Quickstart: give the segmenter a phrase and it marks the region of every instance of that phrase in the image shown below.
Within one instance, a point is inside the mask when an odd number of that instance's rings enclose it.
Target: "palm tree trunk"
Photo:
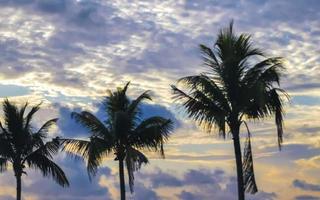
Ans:
[[[236,161],[237,173],[238,191],[238,199],[241,200],[245,200],[244,187],[243,175],[242,160],[241,148],[240,141],[239,133],[240,125],[234,125],[236,126],[232,127],[232,132],[234,145],[234,149]]]
[[[125,200],[126,199],[125,192],[125,187],[124,172],[124,168],[123,159],[119,159],[119,170],[120,186],[121,196],[121,200]]]
[[[16,185],[17,183],[16,188],[16,198],[17,200],[21,200],[21,175],[17,174],[16,177]]]

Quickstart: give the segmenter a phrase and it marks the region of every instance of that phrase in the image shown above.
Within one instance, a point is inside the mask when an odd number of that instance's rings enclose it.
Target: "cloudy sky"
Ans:
[[[212,199],[233,200],[236,194],[235,165],[231,138],[221,140],[214,134],[206,134],[176,109],[169,86],[182,76],[195,74],[202,71],[201,59],[198,47],[200,43],[212,46],[219,29],[226,26],[234,18],[236,31],[250,33],[256,46],[265,50],[269,56],[285,56],[287,69],[282,85],[292,97],[286,108],[284,148],[280,153],[277,147],[276,131],[272,119],[250,124],[253,134],[252,142],[255,162],[255,171],[260,193],[248,198],[252,200],[313,200],[320,199],[320,20],[320,0],[223,0],[109,0],[0,0],[0,97],[22,102],[27,100],[33,104],[43,101],[43,109],[38,113],[37,124],[56,116],[60,118],[59,126],[50,132],[51,136],[85,137],[87,133],[70,119],[70,111],[89,110],[102,117],[99,102],[107,89],[111,89],[131,81],[129,95],[134,97],[145,90],[152,90],[153,102],[142,107],[147,115],[156,114],[173,119],[177,125],[166,148],[166,159],[162,160],[155,155],[151,155],[151,163],[136,174],[135,191],[133,195],[128,194],[128,199],[171,200],[207,200]],[[23,192],[24,200],[119,200],[117,165],[113,160],[106,160],[95,179],[90,183],[86,174],[84,162],[74,161],[61,154],[56,159],[67,173],[71,182],[71,188],[62,189],[50,180],[42,178],[38,172],[30,171],[23,179]],[[0,175],[0,200],[10,200],[15,198],[15,181],[13,173],[9,171]]]

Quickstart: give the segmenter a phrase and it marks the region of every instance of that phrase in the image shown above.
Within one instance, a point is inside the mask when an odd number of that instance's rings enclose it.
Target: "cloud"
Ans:
[[[62,135],[67,138],[73,138],[87,136],[87,130],[78,123],[73,119],[71,117],[71,113],[74,112],[81,112],[82,110],[82,108],[78,107],[73,108],[65,106],[63,106],[59,104],[55,104],[54,106],[58,111],[59,116],[59,120],[57,124]]]
[[[107,2],[103,1],[49,0],[44,1],[36,0],[1,0],[2,17],[10,19],[1,24],[3,32],[1,32],[0,48],[3,52],[0,56],[0,66],[4,79],[20,78],[14,81],[27,84],[32,81],[32,85],[49,88],[60,92],[64,95],[97,95],[101,93],[101,88],[131,79],[138,80],[137,86],[158,91],[160,100],[156,101],[171,102],[168,93],[168,85],[181,76],[192,74],[200,70],[200,54],[197,47],[198,43],[212,44],[219,27],[224,26],[230,20],[230,16],[235,16],[236,24],[240,29],[252,32],[259,36],[253,38],[261,46],[272,49],[277,45],[297,47],[302,43],[309,42],[308,50],[303,51],[305,55],[296,55],[301,60],[309,60],[305,64],[312,66],[316,64],[315,56],[308,52],[315,52],[312,45],[311,39],[318,36],[316,28],[304,27],[300,24],[294,23],[291,19],[306,21],[312,21],[317,19],[318,2],[312,0],[308,4],[297,1],[289,4],[282,1],[243,1],[239,2],[229,1],[220,2],[208,0],[199,2],[191,0],[182,2],[170,1],[155,4],[151,2],[131,2],[131,8],[126,7],[127,3],[119,1]],[[294,84],[309,84],[318,85],[316,74],[307,76],[309,81],[312,75],[314,81],[305,83],[297,77],[302,74],[290,68],[291,79],[295,77],[300,81]],[[268,32],[264,31],[266,24],[275,28],[278,31]],[[282,15],[273,12],[275,7],[282,10]],[[290,55],[290,49],[281,49],[276,53],[286,52]],[[289,57],[291,64],[295,64],[297,60]],[[293,13],[309,13],[298,17]],[[288,12],[288,7],[297,12]],[[15,12],[15,8],[19,8],[19,13]],[[204,20],[199,21],[197,15]],[[316,34],[312,38],[309,34]],[[304,35],[298,34],[303,31]]]
[[[26,198],[30,196],[34,197],[35,199],[60,200],[111,200],[111,197],[108,188],[102,187],[99,183],[99,177],[103,175],[106,176],[111,177],[111,169],[107,167],[100,167],[96,177],[89,181],[86,168],[85,163],[80,160],[70,159],[72,158],[66,158],[62,156],[58,156],[55,160],[58,164],[65,172],[70,183],[70,188],[62,188],[49,177],[42,177],[41,172],[32,169],[27,169],[27,176],[22,176],[22,196]],[[0,194],[0,200],[6,200],[11,199],[11,197],[15,197],[15,179],[12,170],[1,174],[1,178],[2,190]],[[3,193],[6,194],[4,197]]]
[[[110,176],[112,171],[106,167],[99,168],[97,176],[90,182],[86,170],[85,163],[80,160],[77,160],[69,158],[65,158],[64,160],[58,162],[59,164],[65,172],[69,180],[70,184],[70,188],[62,188],[55,183],[51,180],[47,178],[42,178],[38,176],[38,178],[33,178],[31,184],[24,186],[24,192],[26,193],[33,194],[37,196],[41,199],[45,199],[52,200],[56,199],[61,200],[85,200],[89,199],[98,200],[107,199],[111,199],[108,189],[100,186],[99,182],[99,178],[101,175]],[[30,176],[37,177],[36,173],[40,172],[31,172]],[[38,189],[41,188],[41,190]]]
[[[14,200],[17,199],[11,196],[2,196],[1,194],[0,199],[1,200]]]
[[[291,144],[285,144],[283,148],[279,154],[276,154],[271,157],[264,158],[268,161],[272,162],[276,161],[280,163],[280,162],[284,162],[288,163],[288,161],[294,162],[295,161],[300,159],[304,159],[311,158],[318,155],[320,151],[319,149],[311,146],[308,144],[295,143]],[[267,152],[269,151],[271,152],[274,147],[267,147],[263,149]],[[283,158],[286,158],[286,160],[283,160]]]
[[[189,192],[187,192],[183,190],[179,195],[178,194],[179,199],[184,200],[196,200],[199,198],[195,197],[197,196]]]
[[[320,87],[320,83],[317,82],[311,83],[309,81],[305,83],[295,84],[294,83],[287,87],[286,88],[287,90],[294,91],[301,91],[311,89],[319,89]]]
[[[144,178],[146,178],[142,176],[146,176],[147,180],[148,178],[151,183],[151,185],[153,188],[166,187],[177,187],[182,186],[182,181],[178,178],[175,176],[164,172],[160,170],[156,171],[158,172],[153,172],[150,174],[145,174],[139,173],[137,176]]]
[[[299,188],[303,190],[312,191],[320,191],[320,185],[319,185],[308,183],[307,182],[302,180],[297,179],[293,181],[293,186],[297,188]]]
[[[140,172],[136,175],[136,179],[142,182],[150,183],[149,190],[158,191],[157,194],[161,197],[167,194],[163,194],[162,191],[169,188],[174,191],[176,191],[171,194],[176,196],[170,196],[172,199],[176,198],[186,200],[200,199],[207,200],[214,198],[223,200],[234,199],[236,194],[237,189],[236,178],[228,176],[223,170],[210,170],[202,168],[202,169],[194,169],[188,170],[182,174],[182,177],[175,175],[175,172],[165,172],[159,169],[155,171],[146,173],[142,173]],[[273,200],[278,196],[274,193],[270,193],[261,191],[255,195],[248,195],[248,199],[253,200],[263,199],[266,200]]]
[[[320,33],[319,14],[319,4],[317,0],[304,1],[300,0],[287,1],[269,0],[218,1],[212,0],[198,1],[194,0],[142,1],[117,0],[113,1],[43,0],[0,0],[0,85],[11,85],[6,89],[0,88],[3,96],[30,95],[37,99],[43,99],[53,103],[62,102],[54,108],[60,116],[59,129],[65,136],[72,137],[87,136],[87,132],[70,118],[70,112],[88,109],[103,118],[102,110],[94,104],[104,94],[106,89],[112,89],[132,79],[132,96],[150,88],[154,93],[154,105],[142,105],[147,117],[155,114],[173,119],[179,129],[180,135],[173,143],[172,151],[192,151],[192,155],[175,154],[170,159],[160,162],[165,166],[174,170],[182,168],[197,168],[199,161],[210,160],[208,151],[217,152],[215,166],[218,161],[229,164],[233,158],[229,144],[206,137],[204,133],[199,133],[192,122],[186,119],[182,122],[172,106],[172,97],[169,85],[175,83],[178,78],[204,71],[198,46],[201,43],[212,46],[219,29],[227,25],[232,17],[235,21],[235,31],[251,33],[254,44],[266,51],[269,56],[285,56],[287,69],[281,85],[294,97],[286,118],[286,143],[282,152],[274,155],[275,147],[265,148],[273,142],[276,146],[275,136],[266,134],[272,131],[268,120],[257,127],[257,134],[253,139],[259,152],[275,156],[255,160],[258,166],[260,162],[273,169],[278,168],[272,172],[288,175],[283,172],[282,166],[298,167],[293,163],[305,161],[316,171],[319,152],[314,146],[318,139],[317,129],[319,108],[318,96],[320,70],[319,45]],[[170,184],[180,191],[175,191],[174,198],[207,198],[201,192],[212,194],[212,190],[220,188],[226,194],[217,193],[221,198],[234,199],[230,191],[235,189],[234,181],[224,175],[222,180],[230,189],[224,189],[213,176],[215,172],[197,171],[183,173],[180,178],[171,174],[155,173],[154,177],[159,183],[151,181],[151,185],[145,184],[141,190],[150,188],[160,197],[158,190]],[[255,198],[265,199],[276,198],[275,194],[260,192]],[[206,187],[202,190],[187,183],[187,179],[194,184],[215,186],[211,189]],[[287,193],[291,180],[286,184],[279,185],[283,193]],[[263,178],[268,175],[257,172],[257,177],[261,177],[261,185],[266,188]],[[209,143],[215,143],[208,150],[204,147]],[[188,145],[198,143],[199,147]],[[306,178],[313,175],[305,173]]]
[[[302,196],[298,196],[294,199],[297,200],[319,200],[320,198],[320,197],[313,196],[309,195],[300,195]]]
[[[184,179],[187,184],[193,185],[206,184],[210,184],[214,185],[222,181],[224,179],[222,179],[224,175],[224,171],[220,170],[213,171],[203,170],[190,170],[184,175]]]
[[[304,159],[300,159],[295,161],[297,164],[305,169],[320,169],[320,156],[315,156],[313,157]]]
[[[153,200],[159,200],[161,199],[157,194],[156,192],[152,190],[147,188],[142,184],[138,184],[135,188],[135,191],[133,195],[132,194],[132,199],[138,199],[136,200],[140,199]]]
[[[96,117],[102,121],[106,120],[107,116],[104,110],[105,110],[104,106],[96,101],[93,101],[92,104],[95,108],[91,108],[85,107],[81,108],[80,106],[75,106],[71,107],[67,105],[63,105],[59,103],[55,103],[53,106],[58,112],[59,117],[58,126],[60,131],[63,136],[72,138],[76,137],[80,137],[87,136],[87,130],[78,123],[70,117],[72,112],[80,112],[86,110],[93,113]],[[141,118],[144,119],[155,116],[160,116],[173,121],[175,127],[179,127],[181,123],[174,115],[174,114],[165,107],[160,105],[154,104],[141,104],[141,114],[142,112]]]

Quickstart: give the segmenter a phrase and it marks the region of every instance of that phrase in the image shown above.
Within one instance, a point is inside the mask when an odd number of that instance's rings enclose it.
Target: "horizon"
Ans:
[[[102,120],[106,119],[100,102],[107,93],[107,89],[114,90],[130,81],[128,96],[133,99],[146,90],[151,90],[152,101],[142,104],[143,117],[158,115],[173,120],[175,128],[165,146],[165,160],[152,153],[147,153],[150,163],[144,166],[135,175],[134,193],[131,195],[127,186],[127,199],[144,200],[207,200],[211,199],[226,200],[236,199],[237,183],[234,152],[230,135],[225,139],[219,137],[217,129],[209,134],[197,126],[179,107],[179,103],[174,101],[170,85],[176,84],[178,79],[185,76],[198,74],[207,70],[203,65],[199,44],[204,44],[212,48],[220,29],[227,27],[233,19],[235,34],[247,33],[252,36],[251,40],[254,46],[265,51],[268,57],[284,57],[286,70],[281,80],[281,87],[287,91],[292,99],[285,104],[284,131],[282,150],[278,150],[277,133],[274,118],[249,122],[254,163],[254,169],[259,192],[254,195],[245,194],[248,200],[320,200],[320,19],[320,0],[294,0],[290,1],[262,0],[223,1],[209,0],[199,1],[195,0],[143,1],[116,0],[112,1],[94,0],[0,0],[0,102],[6,98],[20,104],[28,101],[32,106],[42,102],[41,108],[35,117],[34,126],[38,127],[46,121],[53,118],[59,118],[57,126],[50,131],[50,137],[87,138],[89,133],[70,117],[70,112],[88,110],[96,114]],[[59,153],[54,159],[66,173],[70,182],[70,188],[61,188],[50,179],[42,177],[40,171],[28,170],[22,181],[23,200],[119,200],[119,186],[117,165],[112,156],[105,160],[96,177],[90,182],[87,174],[85,161],[70,159],[63,153]],[[15,180],[12,169],[0,174],[0,200],[15,200]],[[243,126],[241,131],[243,151],[246,130]],[[1,105],[1,120],[3,113]]]

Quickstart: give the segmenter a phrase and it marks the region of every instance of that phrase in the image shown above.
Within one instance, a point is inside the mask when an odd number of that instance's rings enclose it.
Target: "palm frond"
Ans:
[[[145,91],[145,92],[141,94],[141,95],[131,102],[128,108],[127,112],[133,117],[137,115],[138,113],[139,115],[139,108],[138,110],[139,105],[143,102],[142,101],[146,100],[150,100],[151,101],[152,99],[149,93],[151,92],[149,91]]]
[[[111,140],[112,138],[112,136],[108,129],[99,119],[89,112],[85,111],[84,111],[80,113],[72,112],[71,117],[74,119],[84,127],[88,129],[92,135],[93,136],[97,136],[104,137]]]
[[[25,121],[25,127],[23,128],[27,129],[28,129],[28,128],[30,125],[30,123],[34,114],[38,111],[39,111],[40,107],[42,103],[42,102],[40,103],[35,106],[33,106],[27,115]]]
[[[39,130],[34,134],[36,135],[40,135],[38,136],[42,138],[46,137],[47,134],[51,126],[55,125],[57,123],[58,119],[59,118],[56,118],[49,120],[41,126]]]
[[[275,117],[275,121],[277,128],[278,140],[278,144],[280,151],[281,149],[281,145],[283,141],[282,137],[283,135],[283,117],[284,113],[283,106],[285,99],[289,99],[289,97],[287,93],[283,90],[278,88],[273,88],[269,90],[255,90],[255,95],[256,95],[252,100],[247,102],[246,110],[244,110],[244,114],[250,119],[260,119],[274,115]]]
[[[233,30],[233,22],[231,22],[228,28],[222,29],[218,35],[215,46],[217,50],[219,56],[222,62],[226,64],[227,63],[233,63],[239,65],[240,62],[247,59],[252,56],[264,56],[263,52],[259,49],[253,47],[250,41],[251,36],[246,34],[236,35]]]
[[[146,164],[148,163],[148,159],[147,158],[144,154],[137,150],[131,147],[127,147],[126,149],[126,153],[125,160],[128,174],[129,178],[129,185],[131,193],[133,192],[134,180],[134,172],[139,170],[141,168],[142,164]]]
[[[247,70],[242,80],[242,83],[247,85],[249,86],[254,85],[257,81],[261,81],[269,85],[273,85],[271,84],[275,82],[275,83],[279,84],[280,77],[281,75],[281,71],[284,69],[283,64],[283,58],[279,57],[271,57],[273,58],[268,58],[254,65],[254,66]]]
[[[124,94],[122,95],[125,95],[130,84],[130,81],[128,81],[123,88],[120,88],[119,91],[120,91]]]
[[[237,51],[235,52],[238,58],[240,59],[238,61],[240,64],[241,60],[247,60],[249,57],[254,56],[264,56],[264,54],[262,50],[253,47],[251,41],[251,35],[245,34],[241,34],[237,39],[234,45],[235,45],[234,47]]]
[[[101,164],[103,158],[107,156],[113,149],[113,144],[111,140],[109,144],[108,142],[98,137],[94,136],[92,136],[89,141],[74,139],[59,139],[60,142],[63,147],[62,150],[66,152],[67,154],[76,158],[79,156],[83,157],[87,162],[87,169],[90,180],[96,173],[98,168]]]
[[[77,139],[73,139],[57,138],[58,141],[60,141],[62,147],[62,151],[66,152],[67,153],[71,156],[75,156],[74,157],[80,156],[86,159],[88,158],[88,150],[90,147],[90,141]]]
[[[32,145],[34,145],[34,147],[40,147],[44,144],[43,141],[47,136],[49,129],[52,125],[56,124],[56,123],[58,120],[58,118],[56,118],[48,121],[41,126],[39,130],[31,135],[32,139]]]
[[[22,162],[23,162],[28,159],[28,157],[33,155],[34,154],[40,154],[45,156],[49,158],[49,159],[53,159],[53,156],[59,152],[59,150],[60,146],[61,146],[59,141],[55,139],[51,140],[53,141],[46,142],[44,145],[43,141],[41,141],[42,145],[41,146],[37,146],[40,144],[33,145],[36,147],[38,147],[37,149],[28,154]]]
[[[113,92],[109,90],[108,95],[103,101],[102,103],[104,106],[108,115],[110,123],[114,118],[114,114],[119,111],[125,111],[127,110],[130,103],[129,99],[126,94],[126,92],[129,86],[130,82],[129,82],[122,88],[117,88],[117,91]]]
[[[282,72],[284,69],[282,61],[282,58],[272,58],[274,59],[272,63],[262,74],[261,72],[260,78],[258,75],[259,81],[263,81],[264,83],[270,87],[274,86],[273,85],[273,83],[277,83],[277,85],[280,85],[280,77],[282,76]]]
[[[113,145],[112,141],[111,144],[107,143],[106,141],[101,139],[97,137],[91,137],[90,140],[90,145],[88,150],[87,169],[90,181],[93,175],[94,176],[95,176],[97,172],[98,167],[101,165],[103,158],[107,157],[111,152],[113,149]]]
[[[188,94],[174,86],[171,86],[174,93],[174,99],[181,101],[189,117],[195,120],[201,126],[207,131],[210,132],[215,125],[219,127],[220,133],[225,133],[223,121],[224,123],[227,112],[220,107],[218,102],[213,100],[201,91],[199,90],[195,90]]]
[[[69,182],[65,174],[61,168],[55,163],[50,159],[44,155],[39,152],[38,152],[31,154],[26,160],[26,162],[30,168],[32,168],[36,170],[40,170],[44,177],[49,176],[62,187],[67,187],[69,186]]]
[[[230,112],[231,109],[228,102],[227,98],[224,93],[222,88],[221,88],[213,81],[209,79],[211,78],[203,74],[198,75],[184,77],[178,80],[178,82],[180,82],[187,86],[192,90],[200,90],[208,96],[211,100],[216,102],[221,108],[227,112]]]
[[[7,170],[8,164],[8,159],[1,157],[0,158],[0,173],[1,173]]]
[[[150,117],[150,118],[143,120],[135,129],[130,135],[128,140],[129,144],[134,146],[138,148],[146,148],[150,150],[159,151],[161,156],[165,157],[164,156],[163,144],[168,140],[169,134],[173,128],[173,124],[171,120],[160,117]]]
[[[202,44],[200,44],[200,50],[202,55],[203,63],[206,66],[210,67],[213,71],[212,75],[216,81],[221,83],[222,82],[221,78],[222,74],[222,66],[220,62],[214,52],[208,47]]]
[[[245,191],[251,194],[254,194],[258,192],[257,185],[255,179],[254,168],[253,163],[253,159],[251,146],[251,142],[250,137],[251,139],[251,134],[248,127],[247,123],[244,120],[243,122],[247,128],[248,134],[245,143],[244,153],[243,158],[244,156],[243,163],[243,169],[244,187]]]
[[[2,128],[2,133],[0,133],[0,156],[2,156],[6,158],[10,159],[15,157],[15,149],[13,147],[12,142],[11,144],[12,139],[12,135],[8,134],[6,130],[2,126],[0,122],[1,130]]]
[[[22,122],[24,119],[24,117],[25,111],[28,105],[28,102],[26,102],[20,109],[19,113],[19,117],[21,120]]]
[[[4,135],[8,135],[8,131],[6,129],[3,125],[1,121],[0,122],[0,127],[1,131],[0,134]]]
[[[9,133],[13,134],[13,137],[17,138],[19,136],[16,134],[21,133],[22,129],[23,123],[22,119],[20,118],[19,111],[18,107],[14,104],[10,103],[8,99],[5,99],[3,103],[4,118],[5,124]]]
[[[283,100],[278,92],[282,93],[288,100],[289,97],[285,91],[281,89],[277,88],[275,88],[269,91],[267,106],[269,107],[270,111],[275,114],[275,122],[277,127],[278,143],[279,148],[281,151],[281,145],[283,141],[283,116],[284,112],[283,107]]]

